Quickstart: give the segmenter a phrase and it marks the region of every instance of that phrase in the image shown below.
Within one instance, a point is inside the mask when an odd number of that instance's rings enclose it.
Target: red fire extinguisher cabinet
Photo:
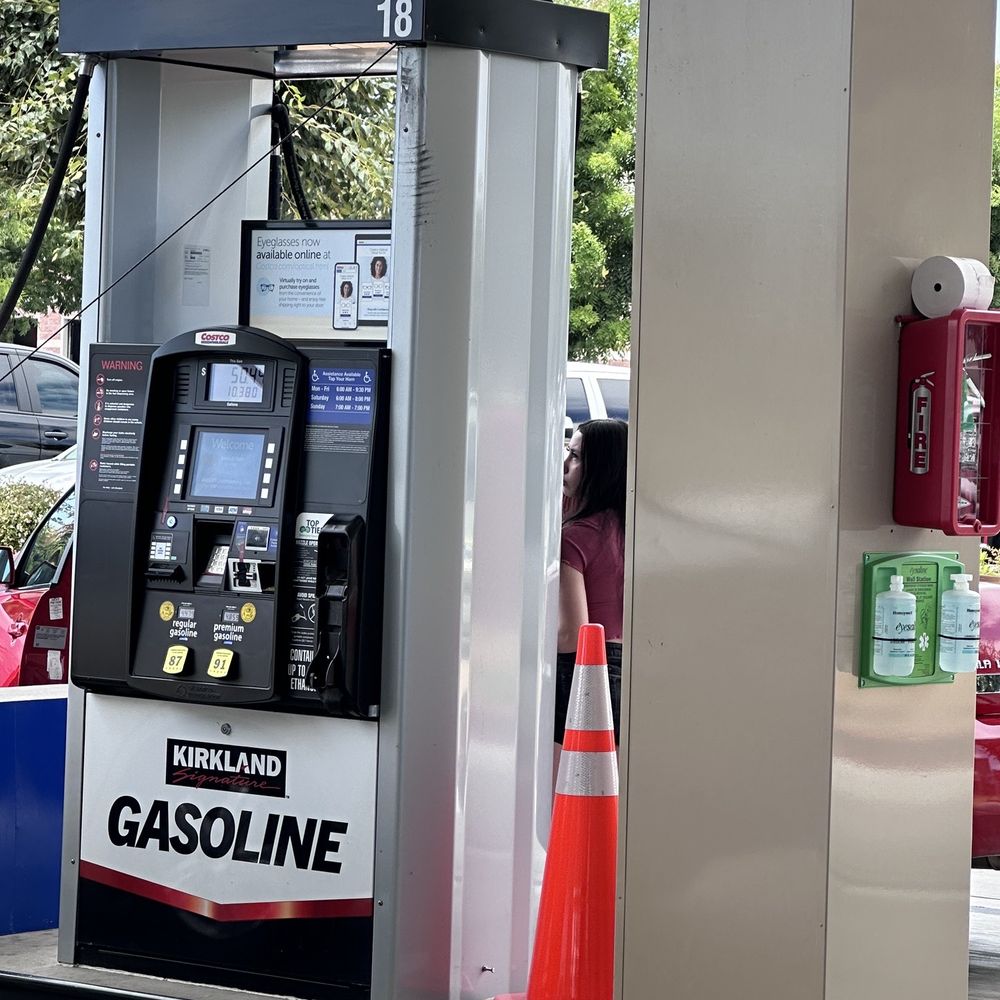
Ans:
[[[997,408],[997,361],[1000,350],[1000,311],[957,310],[947,316],[933,319],[902,318],[900,335],[893,517],[898,524],[937,529],[949,535],[992,535],[1000,531],[1000,436],[994,430],[994,415]]]

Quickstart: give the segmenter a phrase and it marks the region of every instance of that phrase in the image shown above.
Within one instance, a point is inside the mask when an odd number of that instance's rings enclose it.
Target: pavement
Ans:
[[[216,987],[176,983],[156,978],[80,967],[72,968],[58,965],[56,961],[57,932],[53,930],[0,937],[0,970],[52,979],[65,980],[183,1000],[224,1000],[235,995],[232,991]],[[1000,872],[989,869],[971,869],[969,1000],[1000,1000]],[[273,996],[239,992],[240,1000],[274,1000]]]
[[[168,997],[172,1000],[229,1000],[237,996],[242,1000],[275,1000],[274,996],[251,993],[211,986],[179,983],[155,977],[83,967],[60,966],[56,960],[57,930],[0,936],[0,971],[134,992],[140,995],[146,994],[156,998]]]

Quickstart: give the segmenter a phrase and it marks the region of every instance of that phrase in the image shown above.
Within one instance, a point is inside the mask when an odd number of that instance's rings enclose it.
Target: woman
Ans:
[[[626,492],[627,424],[620,420],[602,419],[581,423],[567,446],[563,477],[564,511],[561,551],[555,737],[557,744],[562,742],[574,666],[579,626],[587,622],[603,624],[607,643],[610,687],[616,742],[619,736],[624,574],[624,525]]]

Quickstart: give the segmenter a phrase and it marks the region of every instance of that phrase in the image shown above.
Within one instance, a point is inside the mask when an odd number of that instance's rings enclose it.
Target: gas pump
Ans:
[[[82,594],[74,641],[79,654],[73,677],[93,691],[142,692],[163,699],[215,703],[325,702],[335,714],[374,719],[378,710],[381,624],[376,615],[383,576],[389,353],[385,348],[302,347],[250,326],[191,331],[149,351],[148,362],[95,344],[86,412],[102,414],[84,442],[80,490],[81,540],[100,549],[85,549],[77,573],[84,584],[92,572],[94,587]],[[99,607],[106,600],[98,576],[121,580],[121,599],[130,610],[117,621],[121,633],[112,645]],[[122,545],[107,546],[106,526],[129,523]],[[276,677],[289,665],[287,686]]]
[[[238,326],[186,332],[155,348],[93,346],[87,411],[104,415],[83,444],[78,531],[85,548],[78,563],[72,679],[89,690],[76,924],[78,960],[101,964],[113,953],[122,967],[177,975],[196,962],[231,985],[252,980],[274,989],[300,977],[366,992],[372,949],[376,742],[379,689],[390,353],[383,347],[296,346],[263,330]],[[106,579],[121,581],[123,613],[110,626],[104,613]],[[317,758],[325,753],[342,763],[319,780]],[[127,769],[121,768],[122,739],[131,747]],[[350,947],[331,949],[323,943],[333,935]],[[232,711],[251,704],[271,712]],[[309,662],[294,662],[300,650],[309,650]]]
[[[62,48],[102,56],[92,83],[84,298],[101,300],[85,317],[80,479],[59,958],[64,962],[301,997],[486,997],[525,985],[551,800],[551,733],[574,114],[579,71],[607,62],[607,17],[538,0],[344,2],[219,0],[212,20],[186,0],[162,17],[156,0],[62,0]],[[267,169],[268,131],[259,113],[276,75],[350,73],[375,58],[393,66],[398,84],[392,222],[266,223]],[[146,245],[211,200],[175,240],[118,283]]]

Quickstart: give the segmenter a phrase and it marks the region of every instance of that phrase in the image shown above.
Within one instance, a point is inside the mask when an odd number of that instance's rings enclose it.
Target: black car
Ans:
[[[28,349],[0,343],[0,467],[52,457],[75,443],[77,430],[77,407],[80,369],[72,361],[44,352],[31,353]]]

